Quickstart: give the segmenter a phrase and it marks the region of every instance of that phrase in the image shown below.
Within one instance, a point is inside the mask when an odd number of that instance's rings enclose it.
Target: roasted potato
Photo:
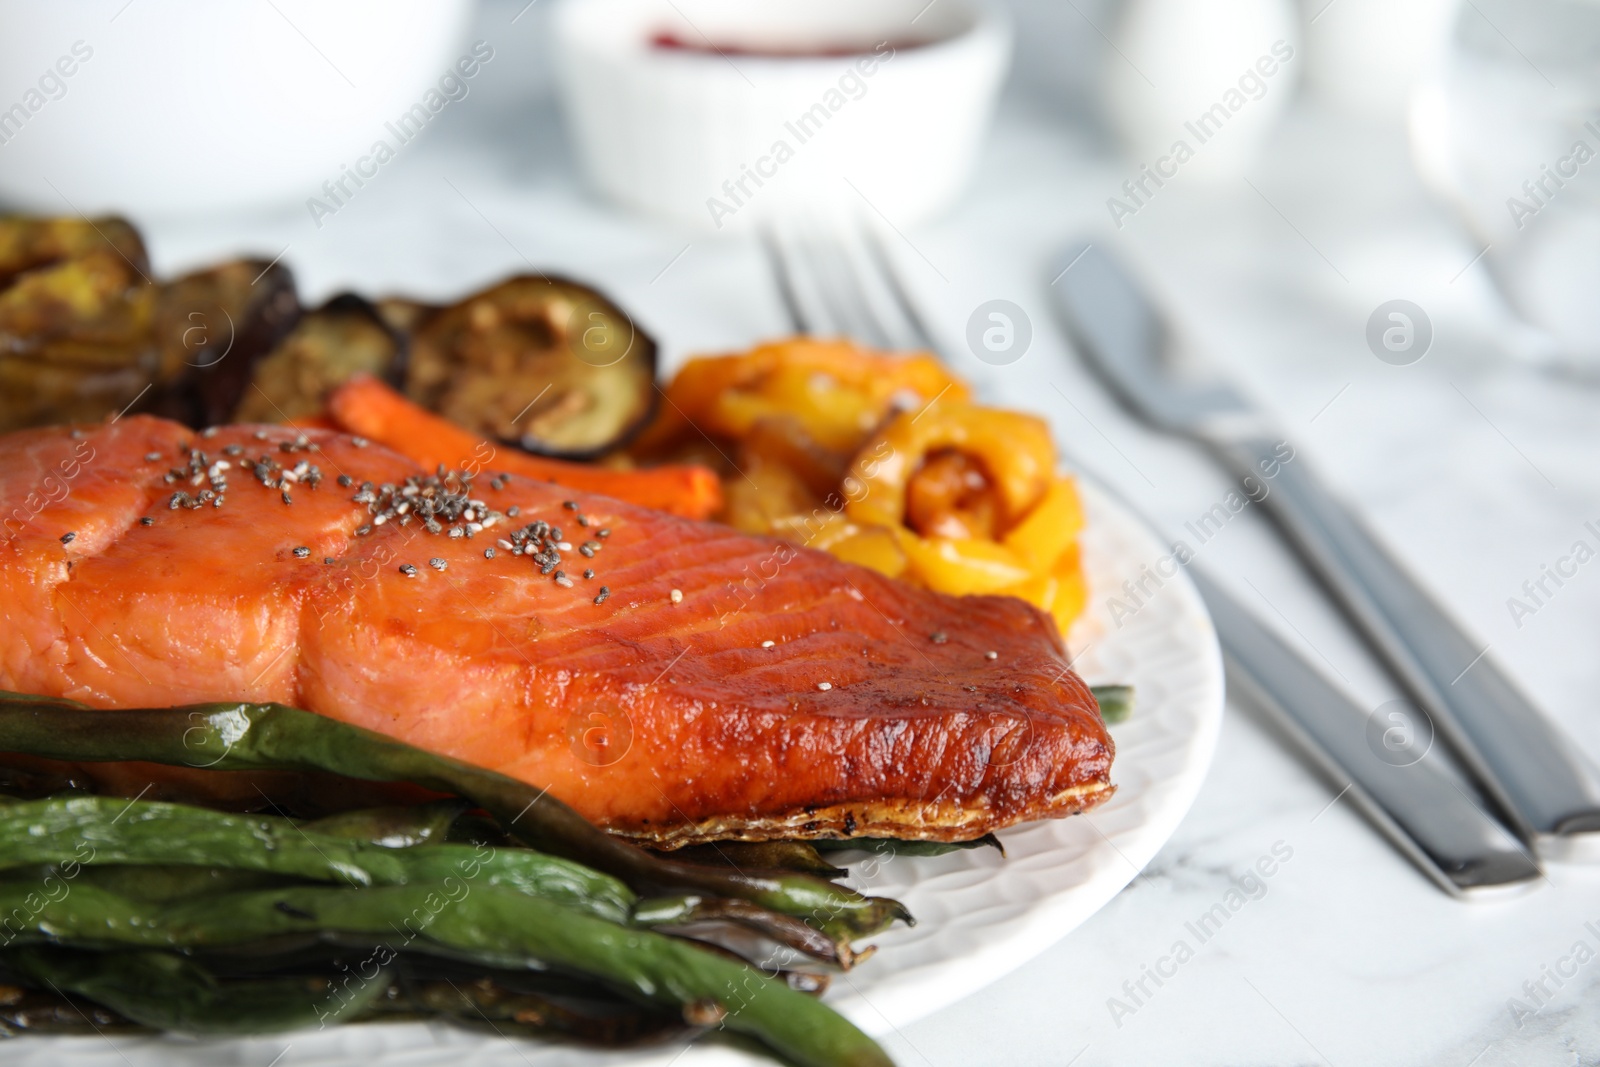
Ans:
[[[0,289],[8,286],[16,275],[78,256],[95,249],[109,249],[122,255],[137,274],[149,275],[149,263],[146,250],[138,231],[124,219],[113,217],[95,219],[8,216],[0,218]]]
[[[117,413],[172,376],[152,338],[157,288],[149,279],[144,248],[135,231],[120,220],[44,220],[12,217],[0,220],[0,431],[58,422],[96,420]]]

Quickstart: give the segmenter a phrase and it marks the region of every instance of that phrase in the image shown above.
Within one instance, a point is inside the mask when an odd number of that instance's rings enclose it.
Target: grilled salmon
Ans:
[[[707,840],[874,836],[962,841],[1020,821],[1075,813],[1109,797],[1113,747],[1089,690],[1068,666],[1062,642],[1048,616],[1012,597],[953,597],[913,588],[815,551],[495,471],[492,452],[457,472],[425,472],[400,455],[337,432],[237,425],[197,434],[176,423],[138,415],[93,428],[32,430],[0,437],[0,687],[114,708],[242,699],[295,705],[538,784],[609,830],[668,848]]]

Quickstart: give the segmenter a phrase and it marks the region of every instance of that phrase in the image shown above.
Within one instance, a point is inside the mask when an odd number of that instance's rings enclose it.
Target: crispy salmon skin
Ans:
[[[399,455],[336,432],[235,425],[202,436],[172,422],[135,415],[96,428],[31,430],[0,437],[0,687],[117,708],[234,699],[290,703],[538,784],[610,830],[668,847],[715,839],[872,836],[962,841],[1023,820],[1069,815],[1109,797],[1113,744],[1050,619],[1020,599],[951,596],[915,589],[822,553],[494,471],[492,454],[464,476],[423,472]]]

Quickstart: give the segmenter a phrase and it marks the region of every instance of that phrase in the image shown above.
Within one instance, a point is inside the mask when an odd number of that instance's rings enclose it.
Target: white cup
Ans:
[[[880,213],[897,226],[915,223],[948,207],[963,185],[981,143],[1010,56],[1009,24],[996,12],[971,0],[762,0],[564,0],[555,20],[558,74],[568,125],[586,175],[597,190],[618,203],[653,216],[708,230],[734,231],[795,209],[846,209]],[[689,47],[661,47],[662,35]]]

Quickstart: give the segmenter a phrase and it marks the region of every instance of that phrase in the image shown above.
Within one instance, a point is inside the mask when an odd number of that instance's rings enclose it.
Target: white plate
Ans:
[[[1174,831],[1199,790],[1215,746],[1223,709],[1223,674],[1215,633],[1199,597],[1179,567],[1172,578],[1159,578],[1166,547],[1105,490],[1083,484],[1088,523],[1083,545],[1093,593],[1090,612],[1074,628],[1070,641],[1080,673],[1092,683],[1133,683],[1137,695],[1132,719],[1115,727],[1114,797],[1089,815],[1032,824],[1002,833],[1006,857],[984,848],[935,858],[892,858],[856,887],[904,901],[920,921],[915,928],[899,927],[875,939],[879,952],[836,982],[827,1001],[870,1033],[887,1034],[978,990],[1040,953],[1089,918],[1136,875]],[[406,1024],[354,1027],[232,1042],[201,1042],[159,1038],[39,1038],[9,1043],[6,1051],[24,1066],[125,1067],[228,1064],[289,1067],[361,1063],[397,1067],[456,1065],[469,1057],[474,1067],[667,1067],[710,1067],[765,1063],[723,1047],[670,1048],[623,1054],[602,1054],[476,1034],[445,1025]],[[1142,581],[1146,592],[1128,595],[1122,583]],[[1123,602],[1114,618],[1110,600]]]

